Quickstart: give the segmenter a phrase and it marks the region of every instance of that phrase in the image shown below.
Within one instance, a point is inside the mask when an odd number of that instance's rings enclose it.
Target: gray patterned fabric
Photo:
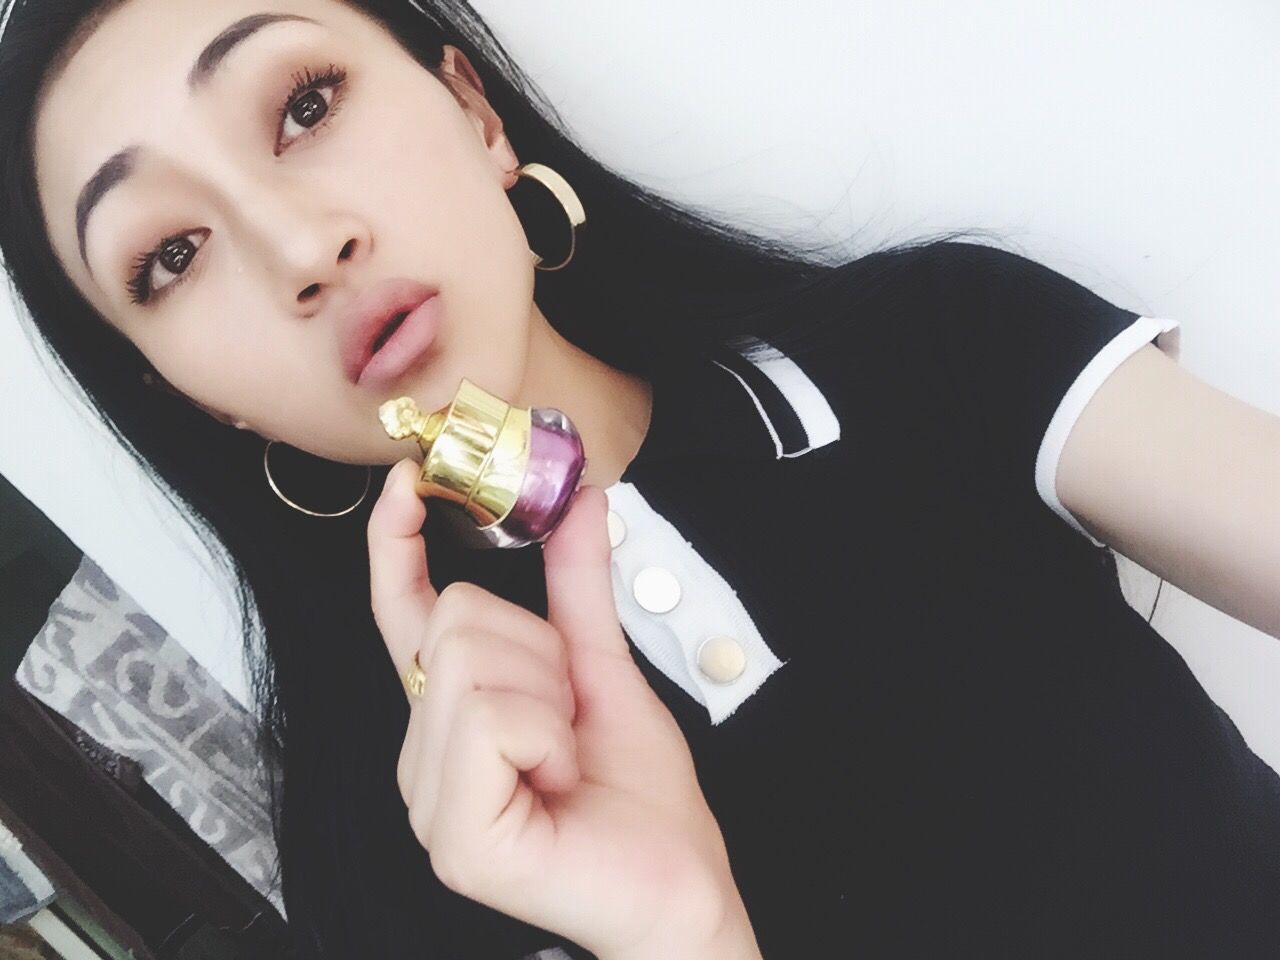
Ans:
[[[86,556],[51,608],[48,617],[17,671],[17,683],[108,747],[139,762],[145,779],[229,864],[285,914],[279,891],[269,883],[276,859],[267,812],[265,772],[254,742],[256,726],[253,717]]]
[[[109,748],[140,763],[144,779],[235,869],[285,915],[279,887],[270,883],[277,853],[270,832],[264,763],[256,748],[256,720],[87,556],[55,602],[17,672],[18,684]],[[519,960],[571,960],[563,950],[553,946]]]

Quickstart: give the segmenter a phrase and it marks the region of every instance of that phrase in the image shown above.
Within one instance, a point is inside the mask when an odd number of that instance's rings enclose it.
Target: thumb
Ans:
[[[547,597],[548,620],[563,636],[570,654],[588,649],[631,660],[629,648],[619,622],[612,585],[611,559],[612,551],[607,529],[608,498],[598,486],[584,485],[578,489],[567,513],[544,544],[543,551]]]

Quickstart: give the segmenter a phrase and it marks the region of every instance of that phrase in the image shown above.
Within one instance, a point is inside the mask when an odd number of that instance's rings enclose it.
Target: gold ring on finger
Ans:
[[[410,666],[407,669],[402,679],[407,695],[411,698],[421,697],[425,687],[426,675],[418,660],[418,652],[414,653]]]

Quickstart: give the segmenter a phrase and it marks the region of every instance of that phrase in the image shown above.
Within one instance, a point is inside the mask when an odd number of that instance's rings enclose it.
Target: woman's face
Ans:
[[[376,417],[382,401],[408,393],[426,410],[447,405],[462,375],[500,396],[514,398],[523,379],[529,335],[535,316],[532,261],[526,237],[506,194],[518,162],[465,57],[449,46],[442,67],[464,105],[377,23],[337,0],[273,0],[268,12],[309,18],[269,23],[233,45],[194,91],[188,81],[202,50],[234,22],[265,12],[261,0],[128,0],[97,26],[44,91],[35,130],[38,187],[50,240],[67,273],[103,318],[138,346],[163,378],[212,415],[331,459],[360,464],[392,463],[406,454],[405,442],[389,440]],[[437,288],[440,325],[432,347],[390,386],[351,382],[341,359],[340,329],[357,298],[398,277]],[[84,188],[108,159],[136,144],[131,160],[106,167],[112,184],[86,212]]]

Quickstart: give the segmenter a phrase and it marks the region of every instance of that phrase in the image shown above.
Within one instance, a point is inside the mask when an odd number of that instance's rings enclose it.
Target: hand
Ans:
[[[605,496],[598,487],[581,487],[564,519],[543,547],[548,605],[547,620],[472,583],[456,582],[437,593],[430,582],[423,528],[427,504],[412,490],[417,463],[407,457],[392,468],[368,525],[373,612],[396,669],[403,676],[416,652],[427,677],[422,697],[414,698],[396,776],[412,827],[444,886],[509,915],[566,937],[602,958],[676,955],[733,937],[754,944],[731,870],[720,829],[703,797],[684,735],[635,664],[618,620],[612,590]]]

